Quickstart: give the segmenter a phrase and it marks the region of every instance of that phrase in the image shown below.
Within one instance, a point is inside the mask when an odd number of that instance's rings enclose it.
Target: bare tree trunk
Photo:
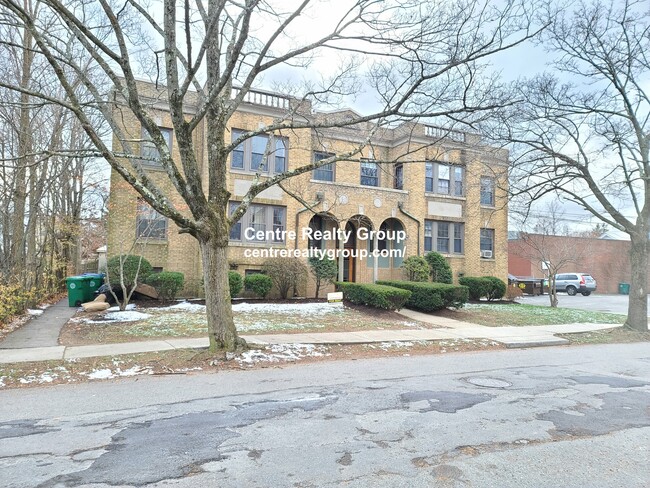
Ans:
[[[630,257],[631,269],[631,277],[628,313],[627,320],[625,326],[634,330],[648,331],[648,308],[647,304],[648,296],[648,270],[649,260],[648,255],[650,248],[647,232],[641,232],[640,236],[635,234],[631,235]]]
[[[218,350],[233,351],[241,347],[245,347],[245,341],[238,337],[233,318],[229,286],[228,273],[227,241],[219,243],[218,239],[211,238],[207,240],[199,240],[202,258],[208,329],[210,344],[210,353]]]
[[[549,288],[550,306],[554,308],[558,306],[558,301],[556,285],[555,278],[555,270],[553,273],[549,272]]]
[[[18,152],[17,166],[15,176],[13,199],[12,234],[11,253],[11,271],[14,277],[22,278],[25,271],[24,255],[25,249],[25,230],[24,226],[27,192],[26,184],[28,162],[27,158],[31,151],[31,137],[30,124],[31,112],[29,106],[30,96],[23,92],[20,96],[21,103],[19,121]],[[28,89],[30,84],[33,55],[31,50],[32,46],[32,36],[29,29],[25,29],[23,37],[22,67],[20,84],[22,88]],[[28,6],[27,0],[24,7]]]

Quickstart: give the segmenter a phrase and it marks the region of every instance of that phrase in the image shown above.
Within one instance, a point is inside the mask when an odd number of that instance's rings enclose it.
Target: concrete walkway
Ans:
[[[14,349],[51,347],[58,346],[58,339],[61,329],[76,312],[78,308],[68,306],[68,302],[66,298],[49,307],[40,315],[33,318],[19,329],[9,334],[5,339],[0,342],[0,349]],[[0,356],[5,355],[0,351]]]
[[[501,327],[488,327],[403,309],[399,313],[408,318],[440,327],[433,329],[376,330],[345,332],[257,335],[241,336],[251,344],[356,344],[390,342],[472,339],[484,339],[496,341],[511,348],[568,344],[568,340],[553,336],[557,333],[572,333],[614,328],[613,324],[576,324],[541,326]],[[81,346],[59,346],[57,340],[61,328],[78,309],[67,307],[67,302],[63,301],[51,307],[20,329],[10,334],[0,345],[0,363],[7,363],[97,357],[192,348],[203,348],[208,346],[208,338],[186,338]]]

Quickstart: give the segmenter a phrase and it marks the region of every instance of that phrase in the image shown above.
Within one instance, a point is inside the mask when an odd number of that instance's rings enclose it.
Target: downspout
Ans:
[[[421,224],[420,221],[411,214],[405,210],[404,210],[403,206],[403,202],[398,202],[398,208],[402,214],[406,215],[408,217],[415,222],[416,222],[417,226],[417,254],[419,257],[420,253],[420,228]]]

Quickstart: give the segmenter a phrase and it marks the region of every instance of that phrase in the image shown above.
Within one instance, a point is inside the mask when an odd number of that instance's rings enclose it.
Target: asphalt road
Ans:
[[[558,296],[558,306],[564,308],[573,308],[591,311],[596,311],[613,313],[627,315],[629,297],[626,295],[592,294],[586,297],[581,295],[569,296],[565,293],[559,291]],[[538,296],[526,296],[517,300],[521,303],[546,306],[550,306],[550,300],[548,295],[542,295]],[[650,294],[648,297],[648,309],[650,315]]]
[[[0,487],[111,486],[194,487],[490,487],[647,488],[650,484],[650,344],[638,344],[551,348],[319,363],[258,370],[131,379],[44,388],[0,391]]]

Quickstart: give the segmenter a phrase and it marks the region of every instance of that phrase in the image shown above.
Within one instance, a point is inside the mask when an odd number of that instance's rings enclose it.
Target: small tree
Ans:
[[[328,258],[320,259],[316,257],[309,257],[308,262],[311,274],[314,276],[316,287],[315,294],[315,298],[319,297],[320,288],[322,284],[331,284],[336,280],[338,273],[338,265],[335,260]]]
[[[410,256],[409,258],[405,259],[401,267],[403,268],[408,280],[418,282],[423,282],[427,281],[431,272],[429,265],[426,259],[420,256]]]
[[[107,262],[107,270],[106,277],[107,283],[112,294],[119,306],[120,310],[125,310],[138,284],[144,280],[152,271],[152,266],[143,256],[124,255],[112,256]],[[122,291],[122,298],[121,301],[113,290],[112,285],[119,285]]]
[[[297,288],[298,285],[305,280],[307,273],[307,268],[302,261],[296,258],[271,258],[264,262],[263,266],[263,270],[271,279],[273,283],[277,288],[281,298],[286,300],[290,290]]]
[[[452,271],[446,259],[439,253],[433,251],[426,253],[425,258],[429,266],[432,279],[431,281],[452,284]]]

